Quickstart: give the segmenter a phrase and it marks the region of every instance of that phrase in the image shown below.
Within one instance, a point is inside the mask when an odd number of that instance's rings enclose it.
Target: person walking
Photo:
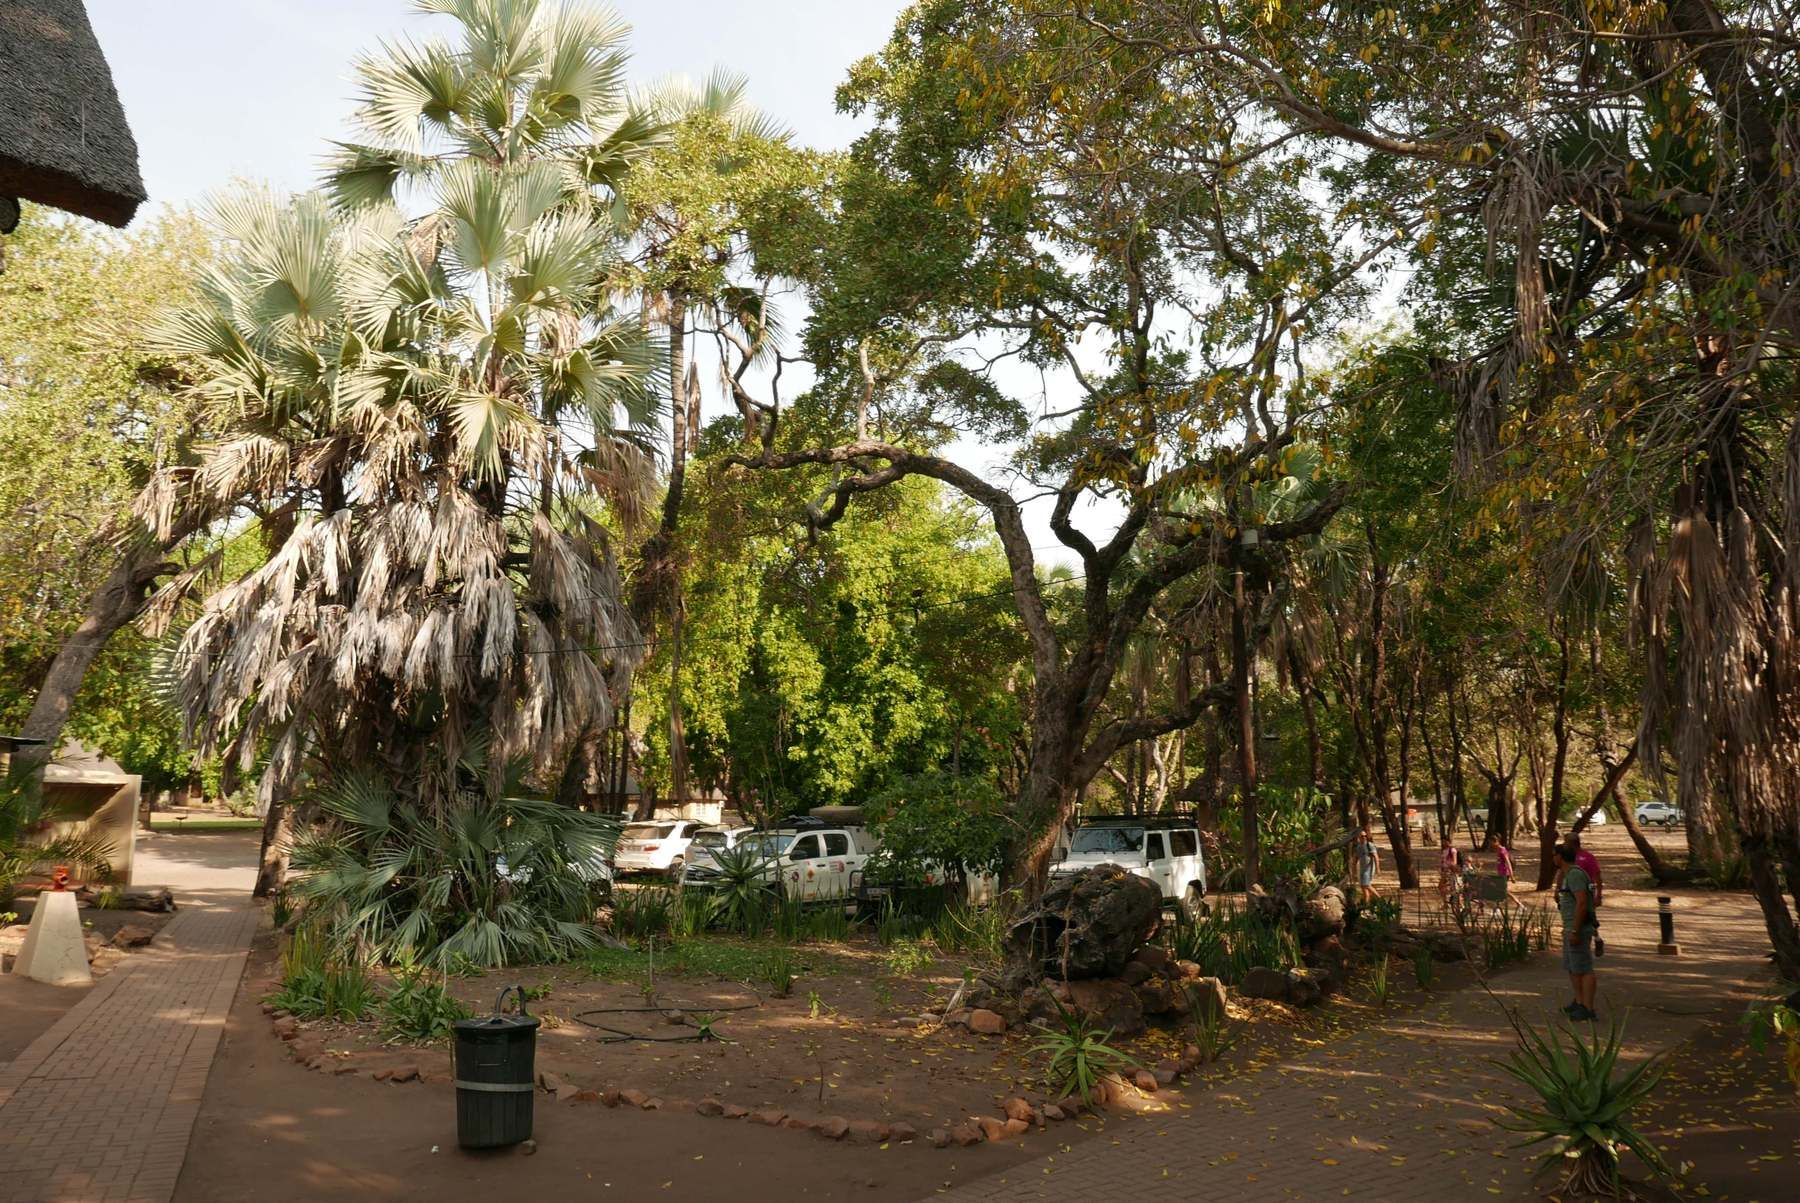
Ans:
[[[1367,898],[1376,896],[1374,880],[1379,864],[1379,854],[1371,835],[1369,827],[1365,824],[1358,829],[1352,848],[1353,859],[1356,867],[1360,890]]]
[[[1569,841],[1556,846],[1555,855],[1562,876],[1557,891],[1557,906],[1561,916],[1563,937],[1562,956],[1563,968],[1568,973],[1575,998],[1563,1011],[1574,1021],[1597,1019],[1593,1005],[1596,999],[1597,985],[1593,946],[1596,930],[1594,916],[1594,886],[1591,878],[1577,863],[1578,849]]]
[[[1453,884],[1457,867],[1457,856],[1450,834],[1444,834],[1441,840],[1438,887],[1441,902],[1448,906],[1453,890]]]
[[[1511,851],[1506,840],[1503,839],[1497,843],[1495,851],[1495,874],[1503,880],[1509,893],[1513,882],[1514,872]]]

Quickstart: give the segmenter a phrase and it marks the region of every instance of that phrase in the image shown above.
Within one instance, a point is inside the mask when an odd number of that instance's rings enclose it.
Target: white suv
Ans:
[[[1129,816],[1087,820],[1075,830],[1067,854],[1052,866],[1052,874],[1068,874],[1097,865],[1116,864],[1158,886],[1165,903],[1178,904],[1195,916],[1203,910],[1207,884],[1198,828],[1189,822]]]
[[[1682,825],[1683,815],[1679,807],[1665,800],[1659,799],[1652,799],[1639,804],[1635,809],[1634,816],[1638,824],[1646,826],[1653,825],[1672,827]]]
[[[619,873],[644,872],[664,874],[679,880],[686,862],[686,854],[693,836],[703,824],[690,821],[631,822],[624,827],[617,844],[614,859],[614,869]]]
[[[696,831],[686,851],[686,868],[683,874],[684,880],[699,868],[716,869],[717,865],[714,854],[737,846],[747,836],[753,833],[753,828],[746,826],[734,827],[706,827]]]

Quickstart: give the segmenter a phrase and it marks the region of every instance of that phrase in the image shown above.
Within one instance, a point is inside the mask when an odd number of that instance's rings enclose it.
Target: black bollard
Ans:
[[[1663,955],[1679,955],[1680,949],[1675,939],[1672,896],[1658,896],[1658,909],[1660,929],[1660,940],[1658,952]]]

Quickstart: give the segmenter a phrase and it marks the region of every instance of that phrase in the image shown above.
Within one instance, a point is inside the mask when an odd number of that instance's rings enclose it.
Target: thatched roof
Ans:
[[[121,227],[128,223],[145,195],[138,167],[137,148],[115,90],[108,66],[93,32],[81,0],[0,0],[0,196],[27,199]]]

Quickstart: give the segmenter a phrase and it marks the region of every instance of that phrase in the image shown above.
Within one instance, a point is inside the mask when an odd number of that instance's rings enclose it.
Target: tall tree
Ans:
[[[622,276],[610,187],[651,128],[624,109],[622,25],[590,10],[472,0],[423,6],[456,16],[463,41],[394,46],[357,67],[366,89],[358,120],[381,141],[345,147],[331,182],[343,215],[314,194],[286,203],[253,192],[221,201],[218,223],[229,252],[203,282],[203,299],[162,328],[163,346],[202,364],[193,392],[230,421],[195,470],[165,473],[147,499],[160,530],[186,512],[255,513],[271,548],[266,563],[214,595],[182,637],[178,662],[185,717],[203,752],[227,740],[234,766],[268,752],[262,787],[276,804],[294,785],[309,751],[387,775],[407,802],[439,813],[464,791],[463,765],[477,758],[497,772],[520,754],[553,776],[581,731],[611,722],[614,697],[643,652],[625,603],[601,507],[637,504],[648,484],[642,447],[654,415],[658,352],[635,315],[612,307]],[[385,199],[402,179],[427,203],[425,216],[409,222]]]
[[[1012,869],[1016,878],[1038,879],[1079,792],[1121,747],[1182,728],[1234,697],[1228,686],[1193,691],[1185,705],[1134,719],[1100,714],[1135,634],[1170,587],[1204,573],[1219,580],[1241,566],[1254,583],[1267,575],[1272,548],[1317,533],[1338,506],[1334,490],[1288,521],[1236,508],[1186,511],[1181,499],[1196,492],[1233,498],[1245,483],[1277,477],[1312,419],[1305,388],[1279,369],[1305,322],[1329,323],[1354,252],[1318,239],[1305,207],[1274,178],[1231,180],[1203,160],[1216,148],[1207,142],[1152,159],[1113,150],[1152,142],[1164,121],[1164,90],[1126,63],[1098,63],[1077,76],[1063,72],[1061,30],[1034,39],[1007,4],[935,1],[909,9],[885,51],[855,68],[840,100],[877,121],[847,165],[807,343],[822,382],[792,415],[768,399],[755,410],[760,439],[734,460],[749,469],[815,471],[822,489],[813,511],[819,527],[839,521],[854,499],[914,475],[940,480],[986,510],[1007,557],[1015,604],[1030,642],[1033,679],[1031,757],[1016,805],[1033,834]],[[1017,495],[939,451],[949,431],[1023,440],[1012,469],[1024,487],[1051,499],[1050,529],[1081,566],[1080,600],[1068,624],[1052,619]],[[1012,359],[1059,376],[1059,399],[1038,411],[1002,388],[988,366]],[[1076,524],[1084,505],[1097,499],[1120,514],[1112,533],[1096,540]]]

